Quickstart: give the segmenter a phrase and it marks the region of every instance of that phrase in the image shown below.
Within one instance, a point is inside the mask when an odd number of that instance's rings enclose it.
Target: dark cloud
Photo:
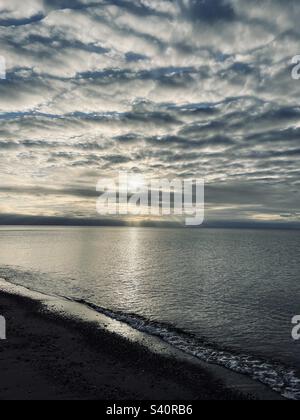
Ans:
[[[137,54],[133,52],[129,52],[125,54],[126,60],[128,62],[136,62],[146,60],[149,58],[146,56],[141,54]]]
[[[86,189],[79,189],[78,187],[57,189],[52,188],[42,187],[38,185],[31,186],[0,186],[0,194],[24,195],[47,196],[71,196],[85,198],[94,198],[100,196],[96,189],[92,190]]]
[[[14,18],[8,19],[1,19],[1,16],[0,19],[0,27],[18,26],[22,26],[35,23],[40,21],[44,19],[45,15],[41,13],[37,14],[28,18],[18,19],[12,19]]]
[[[222,21],[229,22],[235,19],[235,14],[234,9],[230,1],[226,0],[179,0],[180,5],[183,13],[191,20],[205,22],[211,24]]]
[[[47,216],[36,216],[13,214],[0,214],[0,225],[16,225],[20,226],[24,225],[33,226],[39,225],[46,226],[80,226],[84,227],[93,226],[124,226],[128,225],[128,223],[118,220],[110,218],[102,218],[86,219],[77,217],[69,217]]]

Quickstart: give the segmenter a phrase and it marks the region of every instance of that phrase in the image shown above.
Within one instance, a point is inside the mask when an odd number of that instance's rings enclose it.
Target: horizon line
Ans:
[[[155,221],[151,220],[137,221],[129,221],[110,219],[86,219],[88,218],[83,219],[71,217],[51,216],[5,215],[0,215],[0,227],[15,227],[19,226],[28,227],[127,227],[172,228],[190,228],[194,229],[213,228],[242,229],[265,229],[288,230],[300,230],[300,222],[268,221],[237,220],[233,221],[227,220],[208,220],[199,226],[187,226],[183,223],[172,221]]]

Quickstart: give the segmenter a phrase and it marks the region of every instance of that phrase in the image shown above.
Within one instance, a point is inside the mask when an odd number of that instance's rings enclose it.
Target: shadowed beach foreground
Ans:
[[[7,341],[0,341],[0,400],[59,399],[108,400],[112,399],[157,400],[177,400],[240,399],[241,396],[226,388],[202,368],[170,358],[154,354],[140,344],[130,342],[124,338],[98,328],[92,322],[82,322],[43,311],[43,305],[36,301],[4,292],[0,292],[0,312],[7,320]]]

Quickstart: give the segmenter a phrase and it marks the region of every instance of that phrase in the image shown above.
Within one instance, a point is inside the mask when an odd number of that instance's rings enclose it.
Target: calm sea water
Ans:
[[[0,276],[12,282],[46,293],[55,294],[83,301],[98,310],[129,324],[136,328],[157,336],[177,347],[202,359],[248,375],[266,384],[284,395],[300,399],[300,343],[291,339],[291,320],[294,315],[300,315],[300,231],[288,231],[185,229],[105,228],[1,228],[0,233]]]

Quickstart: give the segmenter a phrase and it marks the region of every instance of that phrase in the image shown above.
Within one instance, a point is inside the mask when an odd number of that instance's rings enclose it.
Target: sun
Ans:
[[[128,177],[128,191],[137,191],[142,189],[145,188],[145,178],[141,175],[133,175]]]

